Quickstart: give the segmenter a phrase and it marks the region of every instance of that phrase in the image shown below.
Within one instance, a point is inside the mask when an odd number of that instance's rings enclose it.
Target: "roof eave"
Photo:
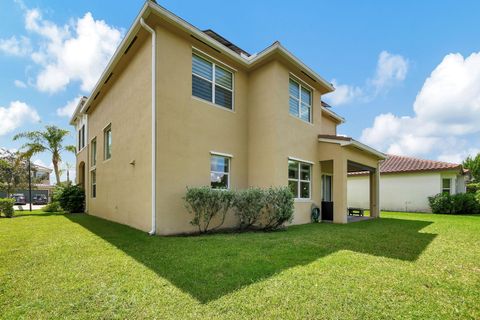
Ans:
[[[123,52],[140,29],[140,18],[146,19],[151,13],[156,14],[168,22],[175,24],[178,27],[191,34],[210,45],[238,63],[247,68],[256,64],[266,58],[272,53],[277,51],[293,63],[297,65],[313,79],[319,83],[324,88],[323,93],[333,92],[335,89],[332,84],[328,82],[292,54],[278,42],[275,43],[258,54],[248,58],[242,57],[216,40],[210,37],[197,28],[161,6],[151,1],[146,1],[123,40],[121,42],[94,87],[90,95],[80,110],[76,110],[69,122],[72,126],[79,113],[84,113],[89,107],[93,98],[97,95],[106,79],[121,58]]]
[[[353,139],[344,139],[324,138],[317,139],[321,142],[332,143],[338,144],[343,147],[347,147],[352,146],[357,148],[367,153],[371,154],[375,156],[380,160],[384,160],[388,157],[383,153],[371,147]]]

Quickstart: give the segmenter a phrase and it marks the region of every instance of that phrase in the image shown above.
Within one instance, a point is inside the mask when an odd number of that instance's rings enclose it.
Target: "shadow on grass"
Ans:
[[[291,267],[308,264],[324,256],[343,250],[407,261],[415,261],[435,237],[435,234],[418,232],[432,223],[427,221],[392,219],[379,219],[345,225],[323,224],[314,224],[290,227],[287,231],[268,233],[251,233],[215,235],[192,237],[151,237],[142,232],[123,225],[87,215],[66,215],[67,218],[112,244],[202,303],[207,303],[240,288],[262,280]]]

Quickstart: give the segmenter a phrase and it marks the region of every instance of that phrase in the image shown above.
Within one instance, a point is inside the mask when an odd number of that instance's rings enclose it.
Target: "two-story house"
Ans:
[[[147,1],[90,95],[79,103],[71,120],[78,134],[77,178],[87,191],[86,211],[90,214],[162,235],[194,231],[183,199],[187,186],[211,186],[215,188],[243,189],[249,187],[289,186],[296,197],[293,224],[310,223],[312,203],[323,207],[323,217],[337,223],[347,223],[347,171],[370,171],[370,208],[372,217],[378,217],[378,164],[383,154],[350,138],[337,136],[336,126],[345,121],[321,101],[322,95],[334,91],[334,87],[277,42],[252,56],[211,30],[202,31],[151,1]],[[226,226],[236,223],[232,214]]]

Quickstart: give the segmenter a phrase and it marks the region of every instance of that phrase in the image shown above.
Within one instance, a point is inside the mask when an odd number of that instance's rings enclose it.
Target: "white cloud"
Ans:
[[[387,89],[396,83],[401,82],[405,80],[408,70],[408,62],[403,56],[396,54],[392,54],[386,51],[382,51],[379,56],[376,70],[375,75],[371,81],[376,93],[378,93],[383,90]]]
[[[10,103],[9,107],[0,107],[0,136],[10,132],[16,129],[25,123],[32,123],[40,121],[40,118],[36,110],[26,104],[26,103],[18,101],[14,101]]]
[[[336,79],[332,79],[332,84],[335,88],[335,91],[325,96],[325,98],[328,102],[334,106],[343,105],[351,102],[357,99],[363,95],[362,89],[358,87],[341,84],[338,83]]]
[[[104,20],[95,20],[89,11],[81,18],[72,19],[69,24],[59,25],[44,18],[39,9],[29,9],[20,1],[16,1],[25,12],[25,29],[32,35],[30,39],[25,37],[18,38],[14,36],[8,39],[0,39],[0,50],[12,55],[29,55],[33,62],[39,65],[40,69],[33,84],[41,91],[53,93],[62,90],[72,82],[80,82],[80,87],[82,91],[88,92],[92,89],[121,40],[123,31],[108,25]]]
[[[29,38],[22,36],[18,39],[15,35],[11,37],[6,39],[0,39],[0,51],[6,54],[14,56],[24,56],[28,55],[31,51],[31,43]]]
[[[477,149],[468,143],[468,135],[480,133],[480,52],[472,54],[466,58],[459,54],[448,54],[426,80],[413,105],[414,116],[400,117],[390,113],[377,116],[374,121],[373,126],[364,130],[361,138],[363,142],[390,153],[410,155],[425,155],[433,152],[439,154],[439,159],[444,160],[448,159],[458,161]]]
[[[71,100],[69,100],[65,106],[57,109],[57,114],[58,116],[71,117],[75,109],[79,102],[82,97],[80,94],[79,96],[78,96]]]
[[[14,85],[19,88],[26,88],[27,86],[28,85],[24,82],[20,80],[14,80]]]
[[[405,80],[408,70],[408,60],[402,56],[397,54],[393,54],[383,50],[379,55],[375,73],[372,79],[367,79],[364,85],[360,86],[356,86],[344,84],[339,84],[335,78],[331,81],[336,90],[329,94],[325,95],[325,100],[334,106],[338,106],[354,102],[354,101],[367,102],[371,100],[376,96],[381,93],[387,92],[391,87]]]

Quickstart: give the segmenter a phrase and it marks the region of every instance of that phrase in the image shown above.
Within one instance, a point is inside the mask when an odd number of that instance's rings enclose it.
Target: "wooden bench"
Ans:
[[[364,209],[360,208],[348,208],[348,215],[354,216],[352,215],[364,216]]]

